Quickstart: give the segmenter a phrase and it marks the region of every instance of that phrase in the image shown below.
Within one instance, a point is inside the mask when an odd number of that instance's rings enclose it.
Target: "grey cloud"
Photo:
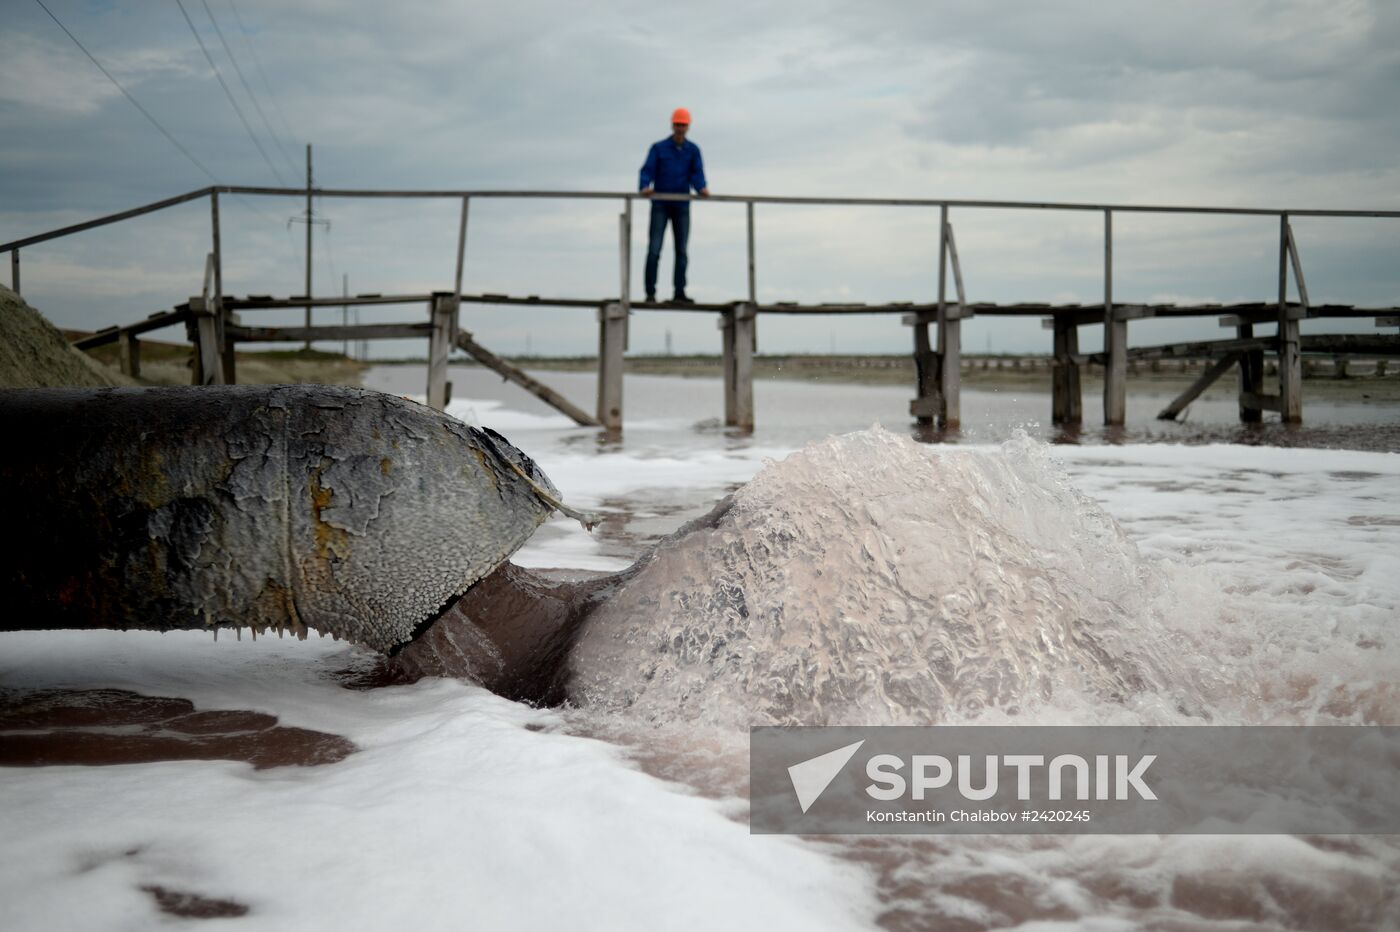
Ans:
[[[671,107],[690,105],[716,190],[792,194],[948,196],[1354,206],[1400,205],[1395,92],[1400,85],[1400,15],[1393,4],[873,3],[716,1],[700,11],[629,1],[579,6],[530,0],[512,3],[237,2],[290,126],[274,121],[297,162],[304,139],[315,141],[318,180],[334,186],[630,189],[647,144],[663,135]],[[89,111],[0,96],[0,240],[207,184],[122,98],[75,76],[92,101]],[[164,3],[103,11],[74,0],[52,0],[55,10],[224,181],[268,184],[271,175],[236,121],[176,10]],[[792,299],[926,299],[933,289],[934,221],[920,214],[897,220],[858,211],[759,209],[761,292]],[[184,298],[161,290],[197,277],[207,226],[195,210],[160,234],[158,219],[30,252],[26,287],[56,319],[75,325],[111,323]],[[589,209],[501,204],[474,207],[468,273],[476,287],[550,293],[616,290],[616,203]],[[387,291],[396,285],[440,287],[451,267],[452,208],[406,201],[363,206],[329,199],[317,207],[336,224],[317,248],[317,282],[334,284],[348,271],[353,289]],[[974,299],[1096,295],[1096,231],[1061,232],[1033,217],[1000,214],[956,219]],[[1156,228],[1157,266],[1123,261],[1122,293],[1250,297],[1268,283],[1268,238],[1229,232],[1168,235]],[[285,228],[298,203],[259,198],[254,209],[233,200],[225,210],[232,285],[240,290],[299,290],[299,233]],[[1393,301],[1392,244],[1377,227],[1351,241],[1338,236],[1306,250],[1320,293]],[[723,205],[697,206],[692,261],[695,292],[722,300],[743,290],[739,213]],[[478,335],[554,352],[587,350],[592,326],[589,314],[480,311]],[[834,328],[845,345],[904,350],[909,335],[896,325],[841,321],[828,325],[765,323],[764,349],[824,350]],[[64,68],[90,67],[34,5],[7,8],[7,41],[47,49]],[[64,282],[83,258],[131,291],[95,306],[90,281]],[[679,347],[714,348],[712,321],[672,320]],[[1041,346],[1039,330],[997,327],[1008,348]],[[224,0],[210,0],[238,54],[245,50]],[[640,278],[640,228],[634,238],[634,269]]]

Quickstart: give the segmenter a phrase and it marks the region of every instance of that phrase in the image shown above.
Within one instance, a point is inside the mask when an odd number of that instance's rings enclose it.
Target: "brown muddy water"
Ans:
[[[274,715],[242,710],[198,710],[188,699],[145,695],[123,689],[0,689],[0,766],[105,766],[186,760],[226,760],[247,762],[257,769],[291,766],[313,766],[337,762],[355,751],[355,745],[343,737],[309,729],[282,726]]]

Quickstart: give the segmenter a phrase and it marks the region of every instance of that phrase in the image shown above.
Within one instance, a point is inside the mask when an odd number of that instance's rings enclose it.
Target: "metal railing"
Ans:
[[[915,360],[935,361],[945,384],[926,383],[925,366],[920,362],[919,394],[936,400],[944,414],[956,410],[960,320],[978,310],[997,313],[997,306],[970,305],[965,296],[949,214],[951,209],[1095,212],[1103,214],[1103,299],[1101,311],[1066,307],[1062,322],[1070,334],[1079,325],[1102,322],[1105,327],[1105,422],[1120,425],[1124,418],[1128,320],[1158,313],[1151,305],[1115,305],[1113,290],[1113,218],[1115,214],[1152,214],[1277,217],[1280,224],[1277,301],[1269,309],[1276,311],[1282,397],[1280,404],[1285,419],[1297,419],[1301,410],[1298,321],[1310,315],[1308,295],[1290,218],[1400,218],[1400,210],[1230,207],[934,198],[816,197],[811,196],[643,194],[633,192],[516,190],[284,188],[253,186],[211,186],[142,206],[0,244],[0,251],[11,254],[12,287],[20,291],[20,250],[207,197],[210,201],[212,256],[212,305],[222,315],[224,305],[219,207],[220,195],[251,196],[459,200],[461,205],[453,293],[458,300],[488,301],[492,296],[465,296],[462,290],[471,199],[535,199],[620,201],[620,303],[625,314],[630,308],[632,205],[640,199],[744,204],[746,209],[747,299],[742,304],[755,311],[792,312],[793,306],[760,307],[757,300],[754,211],[757,204],[790,205],[937,208],[940,214],[937,300],[929,305],[850,306],[849,310],[916,311],[906,319],[915,325]],[[547,302],[534,298],[513,302],[595,306],[610,299],[553,299]],[[279,306],[301,306],[309,308],[326,303],[307,294],[277,302]],[[1301,302],[1290,305],[1287,294],[1290,268]],[[951,258],[957,301],[948,301],[947,274]],[[928,325],[938,324],[939,348],[936,353],[929,341]],[[707,305],[699,308],[733,314],[728,305]],[[1064,354],[1077,355],[1073,338],[1064,343]],[[1205,305],[1182,311],[1209,313]],[[235,302],[245,307],[259,306],[252,300]]]
[[[759,195],[707,195],[653,194],[648,197],[633,192],[437,189],[357,189],[311,188],[310,193],[316,197],[427,199],[529,199],[710,201],[716,203],[953,208],[1130,213],[1357,218],[1400,218],[1400,210],[1352,209],[1274,208],[1126,204],[939,198],[818,197]],[[304,197],[309,189],[250,186],[210,186],[170,198],[0,244],[0,252],[9,252],[218,194]]]

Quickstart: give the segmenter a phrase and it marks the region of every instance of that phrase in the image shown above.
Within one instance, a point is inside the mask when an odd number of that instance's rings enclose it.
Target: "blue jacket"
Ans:
[[[652,145],[640,172],[639,191],[652,186],[659,193],[691,193],[692,187],[696,192],[707,187],[699,146],[689,140],[677,145],[671,136]]]

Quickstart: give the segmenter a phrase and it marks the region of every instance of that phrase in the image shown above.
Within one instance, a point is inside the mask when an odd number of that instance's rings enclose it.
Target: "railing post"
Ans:
[[[617,431],[622,428],[623,376],[624,349],[626,337],[627,311],[620,302],[608,302],[601,307],[598,314],[599,328],[597,419],[605,429]]]
[[[599,333],[597,404],[597,419],[606,430],[617,431],[622,427],[624,359],[628,341],[628,327],[630,311],[630,277],[632,201],[628,198],[624,200],[624,210],[619,216],[619,241],[620,301],[604,303],[598,313]]]
[[[454,284],[450,300],[452,311],[450,317],[450,329],[447,352],[450,356],[451,347],[457,343],[460,331],[461,296],[463,287],[465,255],[470,197],[464,196],[461,201]],[[450,400],[451,386],[448,382],[445,389],[444,405]]]
[[[312,195],[313,189],[312,146],[307,142],[306,149],[306,226],[305,249],[305,293],[308,301],[312,298],[313,240],[313,204]],[[312,305],[307,304],[305,308],[305,326],[309,332],[312,325]],[[312,345],[309,339],[304,342],[304,350],[310,350]]]
[[[923,312],[918,312],[904,317],[905,322],[912,325],[914,333],[914,357],[916,388],[916,397],[910,402],[910,412],[919,425],[932,425],[936,417],[942,415],[941,386],[938,354],[934,352],[930,339],[929,326],[930,322]],[[940,209],[939,264],[939,284],[940,306],[945,287],[946,207]],[[936,319],[941,323],[942,316],[941,312]]]
[[[18,248],[11,250],[11,275],[12,283],[11,288],[17,295],[21,294],[20,279],[20,250]]]
[[[450,399],[451,386],[447,379],[449,356],[456,337],[456,322],[458,302],[454,296],[443,292],[434,292],[430,306],[431,322],[428,373],[427,398],[428,406],[444,411]]]
[[[623,349],[627,350],[630,336],[630,307],[631,257],[632,199],[624,199],[624,210],[620,219],[620,301],[624,313],[623,324]]]
[[[948,216],[948,208],[945,203],[940,210],[942,231],[940,239],[939,310],[939,341],[940,403],[941,427],[954,430],[960,426],[961,316],[964,312],[965,296],[962,285],[960,268],[957,263],[951,225]],[[958,298],[958,307],[955,313],[949,315],[946,298],[946,272],[950,256],[952,257]]]
[[[1287,301],[1288,267],[1290,257],[1291,231],[1288,214],[1282,213],[1280,217],[1280,236],[1278,282],[1278,367],[1281,417],[1285,423],[1296,423],[1302,420],[1301,386],[1302,376],[1299,346],[1300,322],[1290,314]]]
[[[755,228],[754,223],[754,204],[751,200],[746,205],[747,261],[747,278],[749,302],[756,305],[757,301],[756,290]]]
[[[454,284],[454,294],[459,304],[463,286],[464,276],[464,268],[470,196],[464,196],[461,200],[461,204]]]
[[[753,316],[750,325],[751,340],[750,345],[750,351],[756,353],[756,325],[758,304],[756,290],[756,261],[754,211],[754,205],[753,201],[747,201],[746,207],[747,247],[748,273],[748,300],[753,309]]]
[[[1127,319],[1119,319],[1114,310],[1113,285],[1112,211],[1105,209],[1104,214],[1104,343],[1105,358],[1104,391],[1104,424],[1108,426],[1122,426],[1126,419],[1127,331]]]

